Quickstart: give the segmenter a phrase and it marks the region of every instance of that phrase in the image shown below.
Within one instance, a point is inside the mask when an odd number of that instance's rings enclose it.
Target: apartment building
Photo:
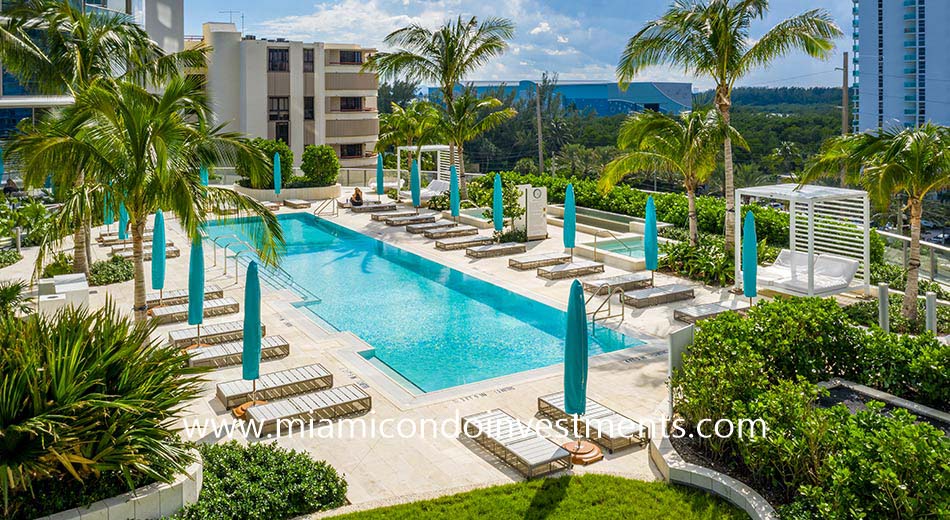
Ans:
[[[233,23],[204,23],[201,37],[188,38],[186,45],[205,44],[212,48],[205,71],[194,71],[204,75],[216,122],[231,130],[252,136],[285,141],[291,147],[298,167],[305,145],[328,144],[335,150],[343,167],[359,168],[376,166],[374,148],[378,139],[379,125],[377,107],[378,80],[376,74],[362,71],[363,63],[376,50],[354,44],[306,43],[281,39],[262,39],[242,34]]]
[[[853,0],[853,82],[854,104],[852,108],[854,131],[861,131],[898,126],[911,127],[929,121],[945,125],[950,124],[950,49],[950,33],[943,25],[950,22],[950,0]]]
[[[76,5],[81,6],[89,12],[95,12],[110,15],[127,15],[144,28],[151,38],[167,52],[178,52],[184,48],[184,13],[183,0],[67,0]],[[71,103],[73,98],[62,96],[37,95],[29,85],[22,85],[15,77],[3,70],[0,85],[0,139],[6,138],[21,120],[36,117],[42,110]],[[12,3],[4,1],[0,3],[0,13]]]

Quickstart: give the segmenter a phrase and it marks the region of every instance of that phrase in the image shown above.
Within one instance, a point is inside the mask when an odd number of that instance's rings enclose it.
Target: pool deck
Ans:
[[[524,422],[534,419],[538,396],[562,390],[561,365],[415,397],[409,396],[383,374],[354,358],[353,352],[367,346],[349,332],[327,332],[306,316],[307,311],[292,304],[300,299],[286,290],[276,290],[264,284],[262,316],[268,335],[282,335],[292,345],[289,357],[261,363],[264,373],[320,362],[334,375],[334,386],[359,383],[373,398],[373,410],[364,420],[434,420],[458,424],[458,417],[500,407]],[[345,511],[456,492],[465,489],[521,480],[519,475],[470,441],[452,437],[427,435],[404,439],[343,434],[323,439],[318,432],[309,431],[306,435],[263,440],[306,452],[331,464],[347,478],[350,503]],[[683,325],[673,321],[674,308],[736,298],[723,289],[715,291],[688,281],[657,274],[656,284],[684,283],[696,286],[696,299],[642,310],[628,309],[621,331],[647,341],[645,345],[596,357],[591,361],[587,395],[603,404],[643,423],[659,422],[665,413],[666,386],[666,335]],[[369,215],[342,210],[334,222],[555,307],[565,309],[571,280],[549,281],[537,277],[534,271],[517,271],[507,268],[508,257],[477,259],[468,258],[463,251],[436,251],[434,241],[372,220]],[[649,464],[647,450],[635,447],[611,454],[591,466],[573,468],[575,473],[607,473],[647,480],[659,479],[659,473]],[[188,406],[185,419],[193,422],[211,420],[229,423],[233,420],[215,398],[216,383],[241,378],[241,366],[210,371],[203,395]],[[181,249],[181,257],[167,260],[166,289],[187,288],[189,242],[174,220],[166,217],[166,236]],[[221,286],[226,295],[243,303],[243,269],[235,282],[233,259],[225,277],[220,249],[215,262],[210,245],[205,245],[206,282]],[[132,281],[94,289],[89,302],[94,308],[103,305],[108,295],[122,310],[132,309]],[[563,252],[561,228],[548,225],[549,240],[528,243],[528,253]],[[35,251],[25,250],[25,260],[0,271],[0,279],[30,277]],[[93,231],[93,258],[105,259],[109,251],[94,244],[103,227]],[[176,324],[159,326],[155,336],[165,339],[169,331],[188,326]],[[241,314],[206,319],[205,324],[238,320]],[[608,267],[599,278],[623,273],[617,269]],[[577,240],[579,244],[591,237],[581,234]],[[215,434],[206,434],[202,440],[213,441]],[[282,207],[279,214],[297,211]],[[567,441],[567,437],[554,437],[557,442]]]

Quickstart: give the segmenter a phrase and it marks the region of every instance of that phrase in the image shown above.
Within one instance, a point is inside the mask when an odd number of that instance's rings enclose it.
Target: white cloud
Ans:
[[[569,40],[568,38],[561,35],[558,35],[557,38],[557,42],[563,44],[565,44],[569,42]]]
[[[551,30],[550,24],[547,22],[541,22],[528,32],[532,35],[536,35],[550,32]]]

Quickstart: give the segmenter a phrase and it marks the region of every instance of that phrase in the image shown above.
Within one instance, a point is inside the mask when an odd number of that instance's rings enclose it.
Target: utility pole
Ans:
[[[842,82],[842,135],[846,135],[850,133],[850,119],[849,86],[849,53],[844,51],[843,56],[842,73],[843,71]]]
[[[540,83],[536,83],[536,112],[537,134],[539,169],[539,174],[543,176],[544,170],[543,140],[542,137],[542,127],[541,104],[540,97],[541,93],[540,88]]]

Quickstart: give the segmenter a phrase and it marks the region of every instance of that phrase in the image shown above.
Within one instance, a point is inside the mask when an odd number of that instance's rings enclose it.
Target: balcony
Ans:
[[[327,110],[328,113],[339,113],[343,114],[364,113],[377,113],[378,111],[376,107],[364,107],[360,108],[332,108]]]
[[[910,102],[916,102],[917,100],[917,96],[915,95],[906,95],[905,97],[904,95],[904,100]]]
[[[915,68],[904,68],[903,71],[904,74],[915,74],[917,71],[917,69]]]
[[[374,91],[378,89],[378,83],[376,74],[368,73],[326,73],[326,90],[370,90]]]
[[[917,82],[915,81],[905,81],[903,85],[904,85],[905,88],[916,88],[917,86]]]
[[[903,6],[908,7],[915,7],[917,2],[917,0],[904,0],[903,2]]]
[[[911,12],[913,13],[908,13],[903,16],[904,21],[905,20],[914,20],[918,17],[916,12]]]
[[[913,62],[917,61],[917,55],[915,54],[905,54],[903,60]]]
[[[911,47],[915,47],[917,46],[917,42],[914,40],[910,41],[907,41],[903,42],[903,47],[907,48]]]

